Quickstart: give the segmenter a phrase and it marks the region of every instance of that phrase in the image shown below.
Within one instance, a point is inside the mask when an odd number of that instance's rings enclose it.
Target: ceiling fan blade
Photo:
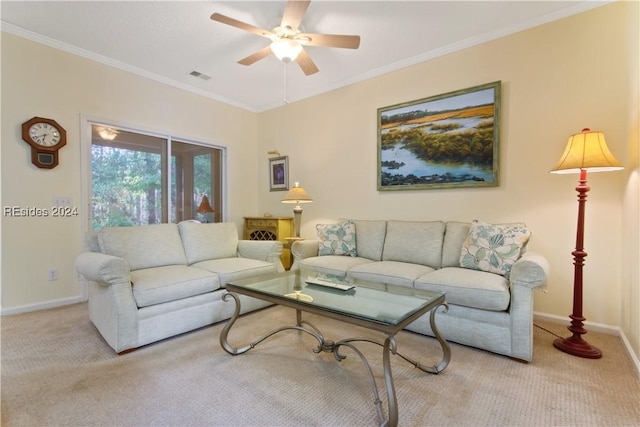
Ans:
[[[215,21],[228,25],[268,38],[274,35],[271,31],[265,30],[260,28],[235,19],[218,13],[213,13],[210,18]]]
[[[272,52],[270,48],[270,46],[266,46],[266,47],[243,59],[237,62],[239,63],[239,64],[248,66],[267,56]]]
[[[281,24],[282,27],[289,26],[293,31],[297,30],[300,24],[309,5],[310,0],[289,0],[286,5]]]
[[[334,47],[339,48],[358,49],[360,42],[360,36],[348,35],[315,34],[303,33],[296,36],[296,41],[303,45],[314,46]]]
[[[297,64],[298,64],[306,76],[319,72],[319,70],[311,58],[303,48],[299,54],[296,59]]]

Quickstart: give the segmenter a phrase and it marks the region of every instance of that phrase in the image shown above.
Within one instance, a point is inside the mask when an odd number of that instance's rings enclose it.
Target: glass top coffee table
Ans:
[[[242,354],[273,335],[286,330],[297,330],[311,335],[319,342],[314,352],[331,352],[339,362],[346,357],[340,351],[340,346],[349,348],[361,358],[370,376],[374,394],[377,413],[381,425],[396,426],[398,422],[398,408],[390,361],[391,354],[399,356],[422,371],[436,374],[444,370],[450,361],[450,347],[440,334],[435,323],[436,308],[440,306],[448,309],[444,293],[434,292],[399,286],[353,280],[301,270],[297,270],[229,282],[226,286],[227,292],[223,296],[224,301],[234,298],[235,312],[220,334],[220,344],[225,351],[232,355]],[[228,333],[240,314],[240,294],[296,309],[296,324],[278,328],[248,344],[234,348],[228,341]],[[397,352],[395,334],[429,311],[431,328],[441,346],[443,354],[442,360],[437,365],[427,366]],[[320,330],[308,321],[302,319],[302,312],[308,312],[381,332],[386,336],[383,342],[361,337],[347,338],[336,341],[326,339]],[[388,398],[388,419],[384,415],[373,372],[366,359],[353,343],[357,341],[375,343],[383,348],[383,369]]]

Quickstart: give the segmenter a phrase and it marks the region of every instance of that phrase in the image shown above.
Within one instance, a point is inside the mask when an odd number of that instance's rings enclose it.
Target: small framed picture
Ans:
[[[288,156],[269,158],[269,187],[270,191],[286,191],[289,189],[288,172]]]

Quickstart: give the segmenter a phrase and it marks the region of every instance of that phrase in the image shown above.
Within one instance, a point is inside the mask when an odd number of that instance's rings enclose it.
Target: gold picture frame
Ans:
[[[378,109],[377,189],[381,191],[396,190],[418,190],[444,188],[477,187],[491,187],[499,185],[499,144],[501,81],[482,85]]]

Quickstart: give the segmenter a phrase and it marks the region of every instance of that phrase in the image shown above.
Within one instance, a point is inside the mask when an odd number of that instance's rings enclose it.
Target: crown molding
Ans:
[[[287,101],[291,103],[315,96],[389,73],[432,60],[436,58],[495,40],[513,34],[577,14],[614,2],[616,0],[605,0],[601,1],[593,1],[581,2],[573,6],[515,25],[503,29],[490,32],[439,48],[422,54],[362,73],[351,78],[339,81],[321,88],[302,97],[293,96]],[[274,108],[281,107],[282,103],[259,106],[256,111],[261,112]]]
[[[240,103],[234,100],[211,93],[140,68],[110,58],[42,35],[4,21],[0,21],[0,30],[43,45],[59,50],[124,71],[170,86],[183,90],[217,101],[236,107],[253,112],[258,112],[252,106]]]
[[[337,81],[319,88],[302,96],[290,98],[287,103],[295,102],[315,96],[405,68],[432,60],[439,57],[485,43],[541,25],[574,15],[614,2],[616,0],[604,0],[600,1],[584,1],[578,2],[574,5],[504,29],[490,32],[455,43],[403,60],[382,67],[376,68],[349,78]],[[164,84],[183,90],[232,106],[252,112],[258,113],[283,106],[281,102],[256,106],[240,103],[232,99],[185,84],[148,71],[81,48],[58,41],[0,20],[0,30],[60,50]]]

